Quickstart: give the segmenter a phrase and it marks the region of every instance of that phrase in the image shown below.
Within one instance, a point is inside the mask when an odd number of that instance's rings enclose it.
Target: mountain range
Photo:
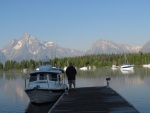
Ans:
[[[131,46],[123,44],[118,44],[112,41],[108,40],[98,40],[94,42],[91,48],[91,49],[86,52],[88,54],[110,54],[115,53],[113,54],[126,53],[135,53],[140,51],[142,47],[140,46]]]
[[[0,51],[0,62],[3,62],[7,60],[14,60],[18,61],[34,59],[35,60],[41,60],[45,58],[46,56],[51,59],[56,58],[72,57],[79,56],[94,54],[108,54],[115,53],[113,54],[124,53],[136,53],[140,51],[145,52],[150,52],[150,41],[146,43],[143,47],[141,46],[133,46],[122,44],[118,44],[112,41],[108,40],[102,40],[102,39],[95,41],[92,45],[90,49],[85,52],[78,50],[68,48],[64,48],[51,41],[46,41],[48,42],[41,41],[34,37],[29,34],[25,33],[18,39],[11,40],[10,43],[3,47]]]

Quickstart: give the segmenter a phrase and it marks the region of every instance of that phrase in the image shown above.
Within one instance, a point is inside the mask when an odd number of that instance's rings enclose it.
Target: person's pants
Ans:
[[[72,88],[72,83],[75,89],[75,80],[68,80],[69,88]]]

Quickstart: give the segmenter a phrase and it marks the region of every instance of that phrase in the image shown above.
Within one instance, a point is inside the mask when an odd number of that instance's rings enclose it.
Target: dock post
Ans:
[[[110,77],[108,78],[106,78],[107,83],[107,87],[109,87],[109,83]]]
[[[25,89],[26,87],[26,78],[25,80]]]

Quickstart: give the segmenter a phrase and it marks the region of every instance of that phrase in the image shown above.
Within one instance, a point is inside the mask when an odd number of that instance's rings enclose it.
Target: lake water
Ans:
[[[110,87],[114,89],[116,91],[129,102],[140,112],[143,113],[149,113],[150,109],[150,69],[142,68],[135,68],[134,72],[122,72],[119,70],[112,70],[109,68],[100,68],[102,69],[98,69],[95,71],[78,71],[76,83],[76,87],[82,87],[101,86],[105,86],[106,84],[106,78],[110,76],[111,79],[109,83]],[[24,81],[27,76],[28,78],[28,74],[26,74],[19,72],[0,72],[0,113],[47,113],[51,107],[54,103],[52,103],[41,105],[31,104],[27,96],[24,91],[25,82]],[[67,83],[67,80],[64,81]]]

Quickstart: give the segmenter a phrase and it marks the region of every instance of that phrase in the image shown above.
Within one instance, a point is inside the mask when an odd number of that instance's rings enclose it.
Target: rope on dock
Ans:
[[[65,94],[68,94],[68,91],[69,89],[65,91],[62,95],[55,103],[52,107],[48,112],[49,113],[51,113],[57,104]]]

